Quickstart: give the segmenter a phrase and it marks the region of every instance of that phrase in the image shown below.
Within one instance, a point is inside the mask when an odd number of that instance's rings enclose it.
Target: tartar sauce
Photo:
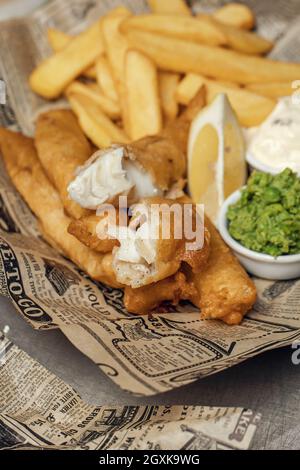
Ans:
[[[299,104],[293,102],[291,97],[287,97],[281,99],[275,109],[263,124],[259,128],[248,130],[247,135],[249,156],[279,172],[288,167],[300,175],[300,108]]]

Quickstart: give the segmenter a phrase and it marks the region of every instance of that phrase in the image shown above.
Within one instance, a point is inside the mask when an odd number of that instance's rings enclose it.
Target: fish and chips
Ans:
[[[0,128],[0,149],[11,180],[37,218],[43,238],[95,280],[124,291],[124,306],[131,314],[146,314],[163,307],[165,302],[176,306],[182,301],[190,302],[199,309],[204,320],[220,320],[229,325],[239,324],[256,301],[255,285],[207,216],[201,218],[198,208],[185,195],[188,172],[187,152],[191,126],[201,112],[221,94],[226,95],[241,127],[259,126],[274,110],[278,98],[292,94],[291,82],[300,78],[300,64],[275,61],[265,57],[275,44],[252,31],[257,20],[249,7],[232,2],[210,14],[202,13],[194,16],[184,0],[149,0],[150,14],[135,15],[125,7],[116,8],[94,22],[89,28],[77,35],[71,35],[53,28],[47,30],[48,41],[53,53],[32,71],[29,81],[32,90],[45,99],[53,100],[61,96],[66,98],[71,109],[58,109],[42,113],[37,119],[34,139]],[[184,232],[178,236],[176,223],[184,227],[185,207],[188,205],[194,240]],[[165,237],[162,206],[168,211],[170,232]],[[112,223],[110,209],[117,214]],[[124,197],[129,206],[122,207]],[[230,146],[223,146],[226,152],[230,152]],[[201,233],[201,243],[195,243]]]

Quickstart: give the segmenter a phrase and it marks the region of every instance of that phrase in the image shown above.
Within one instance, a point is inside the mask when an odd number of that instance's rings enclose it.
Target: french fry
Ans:
[[[128,114],[130,129],[130,136],[132,140],[137,140],[144,137],[158,134],[162,129],[162,115],[160,106],[158,82],[158,75],[157,70],[154,64],[150,59],[139,52],[132,50],[127,52],[125,62],[125,84],[127,96]]]
[[[78,81],[74,81],[72,84],[67,87],[66,92],[71,94],[73,93],[85,96],[89,98],[99,105],[103,112],[109,117],[113,119],[117,119],[121,116],[121,111],[119,106],[117,102],[112,100],[103,94],[101,90],[97,84],[93,84],[93,86],[89,86],[82,83]]]
[[[102,56],[97,59],[95,69],[96,67],[97,81],[99,86],[105,95],[110,99],[114,101],[118,102],[118,95],[109,62],[106,57]]]
[[[73,37],[73,36],[63,32],[54,28],[50,28],[47,30],[47,34],[48,42],[50,46],[54,52],[57,52],[63,49],[70,41]]]
[[[148,0],[148,4],[153,13],[162,14],[169,14],[184,15],[191,16],[191,12],[186,3],[184,0]]]
[[[153,15],[146,15],[134,16],[126,20],[122,23],[120,28],[122,32],[126,33],[135,30],[145,31],[201,43],[213,46],[228,45],[227,34],[222,31],[224,26],[215,21],[212,20],[205,15],[201,18],[197,18],[185,16],[167,15]]]
[[[52,99],[56,98],[61,95],[65,88],[86,69],[93,64],[98,56],[104,52],[101,29],[99,20],[84,32],[75,37],[67,44],[65,48],[50,57],[44,61],[34,70],[29,79],[32,90],[45,98]]]
[[[126,35],[131,45],[152,59],[160,69],[182,73],[192,72],[205,75],[222,80],[244,84],[257,83],[265,83],[277,81],[282,82],[297,80],[300,76],[300,63],[277,62],[269,59],[259,57],[246,55],[233,51],[217,47],[212,47],[147,32],[135,31],[130,31]]]
[[[227,39],[227,43],[228,47],[236,51],[241,52],[246,54],[259,55],[265,54],[271,51],[274,44],[270,41],[255,34],[255,33],[247,31],[228,25],[222,24],[218,22],[221,28]]]
[[[68,93],[67,96],[72,109],[77,116],[83,130],[89,139],[99,148],[108,147],[114,143],[128,143],[128,139],[125,133],[110,120],[103,112],[99,105],[92,101],[89,97],[73,93]]]
[[[126,95],[124,77],[125,58],[126,54],[129,49],[129,44],[126,36],[121,33],[119,29],[121,23],[127,18],[131,16],[131,12],[125,9],[117,15],[105,17],[102,21],[102,28],[105,50],[112,72],[118,94],[122,112],[123,122],[126,131],[129,135],[130,127],[127,112]]]
[[[187,106],[190,102],[196,95],[202,86],[207,84],[209,80],[203,76],[190,73],[185,76],[180,82],[177,87],[176,92],[176,99],[178,103],[182,105]],[[222,81],[217,83],[222,84],[226,88],[234,88],[238,89],[240,88],[237,84],[230,82],[226,82]]]
[[[272,98],[278,98],[292,95],[295,91],[295,88],[292,87],[292,82],[281,83],[280,81],[276,83],[262,83],[247,85],[248,90],[261,95]]]
[[[242,4],[236,3],[230,3],[218,9],[213,13],[214,18],[223,23],[238,28],[246,30],[250,30],[254,28],[255,24],[255,16],[251,9],[247,6]]]
[[[48,41],[50,46],[54,52],[58,52],[62,50],[70,41],[70,40],[74,37],[61,31],[53,28],[49,28],[47,32]],[[96,78],[96,70],[94,65],[92,65],[92,66],[85,70],[82,74],[84,77],[94,79]]]
[[[179,82],[180,78],[179,74],[170,73],[166,72],[161,72],[159,75],[159,85],[160,97],[162,109],[164,115],[167,120],[172,120],[176,118],[178,114],[179,108],[178,103],[176,99],[176,92]]]
[[[208,79],[201,76],[187,75],[179,85],[177,92],[177,99],[182,102],[181,98],[184,98],[184,102],[188,105],[187,97],[189,84],[191,84],[190,97],[192,99],[203,85],[205,85],[207,94],[207,100],[208,104],[212,102],[216,96],[221,93],[225,93],[229,100],[238,117],[240,124],[245,127],[252,127],[260,125],[268,116],[273,110],[276,105],[276,101],[251,92],[245,89],[240,88],[233,85]]]
[[[132,14],[132,12],[126,7],[121,5],[109,11],[103,18],[114,17],[118,16],[125,17]]]

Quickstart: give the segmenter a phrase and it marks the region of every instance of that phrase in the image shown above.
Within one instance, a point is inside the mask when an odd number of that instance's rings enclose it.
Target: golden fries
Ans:
[[[204,77],[191,74],[188,74],[178,86],[176,96],[179,102],[187,104],[196,94],[203,85],[205,85],[207,94],[207,102],[211,103],[218,93],[224,93],[227,95],[230,102],[237,115],[241,125],[248,127],[252,127],[257,126],[263,122],[273,110],[276,104],[276,101],[251,92],[245,89],[240,88],[235,85],[208,79]]]
[[[99,86],[105,95],[112,100],[118,102],[118,95],[110,66],[108,60],[104,56],[97,59],[95,69],[96,67],[97,81]]]
[[[48,41],[53,51],[56,52],[61,51],[70,41],[73,37],[73,36],[67,34],[59,30],[53,28],[49,28],[47,32]],[[95,79],[96,77],[96,73],[95,66],[93,65],[81,73],[85,77]]]
[[[87,96],[96,103],[97,103],[104,113],[109,117],[113,119],[117,119],[120,117],[121,113],[119,105],[117,102],[112,100],[103,94],[101,90],[98,85],[93,84],[90,86],[84,84],[78,81],[76,81],[67,87],[66,92],[67,94],[71,93],[75,93],[79,95]]]
[[[233,51],[217,47],[213,47],[197,44],[179,39],[171,38],[156,34],[138,31],[130,31],[126,35],[131,45],[141,52],[145,54],[154,61],[160,69],[184,73],[192,72],[207,75],[218,79],[231,81],[244,84],[267,82],[282,81],[286,82],[299,79],[300,73],[300,64],[295,63],[279,62],[264,58],[246,55]]]
[[[121,31],[125,33],[135,30],[147,31],[150,32],[201,43],[214,46],[224,45],[228,45],[227,35],[222,31],[223,25],[218,24],[218,22],[210,20],[204,14],[203,18],[197,18],[185,16],[167,15],[141,15],[132,17],[124,21],[121,25]]]
[[[221,28],[227,39],[227,43],[228,47],[239,52],[247,54],[259,55],[269,53],[273,47],[273,43],[270,41],[257,35],[254,33],[240,29],[227,25],[222,24],[218,22]]]
[[[272,98],[278,98],[292,95],[296,91],[292,86],[292,82],[278,82],[276,83],[261,83],[249,85],[246,87],[248,90],[261,95]]]
[[[102,28],[105,50],[112,72],[119,97],[122,112],[123,122],[126,132],[129,133],[130,127],[127,112],[126,95],[125,91],[124,74],[125,60],[126,54],[129,49],[129,44],[127,38],[120,32],[119,28],[123,20],[131,16],[131,12],[125,9],[125,11],[121,12],[117,15],[105,17],[102,22]]]
[[[103,112],[99,105],[98,105],[88,97],[74,93],[68,93],[67,96],[72,109],[77,116],[83,131],[98,148],[108,147],[113,143],[128,143],[128,139],[125,133],[110,120]]]
[[[48,41],[50,46],[54,52],[57,52],[63,49],[70,41],[70,40],[74,37],[61,31],[53,28],[49,28],[47,31],[47,35]]]
[[[273,43],[250,32],[241,30],[237,28],[223,24],[208,15],[203,14],[196,17],[192,17],[168,15],[146,15],[134,16],[124,21],[121,25],[121,31],[125,33],[134,30],[146,31],[172,37],[214,46],[218,46],[225,45],[235,50],[249,54],[264,54],[270,51],[273,46]]]
[[[254,14],[251,9],[247,6],[242,4],[236,3],[230,3],[218,9],[213,13],[214,18],[223,23],[238,28],[242,29],[249,30],[253,29],[255,25],[255,18]]]
[[[191,12],[186,3],[184,0],[148,0],[148,2],[149,6],[153,13],[162,14],[166,14],[187,15],[191,16]]]
[[[200,75],[190,73],[185,76],[177,86],[176,94],[176,98],[179,104],[187,106],[190,102],[196,95],[202,86],[208,84],[210,80]],[[239,89],[240,87],[236,84],[231,82],[227,82],[221,81],[223,82],[217,82],[225,88],[235,88]]]
[[[179,109],[178,103],[176,99],[176,93],[177,89],[180,79],[180,75],[172,73],[164,72],[159,73],[159,87],[161,104],[163,113],[167,121],[175,119],[177,117]]]
[[[72,81],[80,75],[85,70],[94,63],[97,57],[104,52],[100,23],[100,21],[98,21],[87,30],[71,40],[66,47],[41,63],[33,72],[30,77],[30,85],[33,91],[45,98],[52,99],[57,98]]]
[[[152,61],[142,54],[136,51],[128,51],[126,56],[125,65],[125,85],[127,98],[128,114],[130,129],[130,136],[132,140],[137,140],[144,137],[157,134],[162,130],[162,118],[159,97],[158,80],[158,76],[156,68]]]

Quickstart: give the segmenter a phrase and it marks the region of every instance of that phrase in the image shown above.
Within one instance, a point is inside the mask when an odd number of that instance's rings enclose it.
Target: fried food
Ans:
[[[244,88],[239,88],[233,83],[221,82],[214,80],[208,79],[202,76],[193,74],[189,74],[179,83],[176,94],[177,99],[180,104],[187,104],[197,91],[205,84],[207,95],[207,100],[208,104],[212,102],[219,93],[226,93],[231,105],[236,113],[241,125],[245,127],[254,127],[260,125],[272,112],[276,105],[275,99],[268,98]]]
[[[54,28],[49,28],[47,31],[47,36],[48,42],[50,46],[54,52],[57,52],[63,49],[70,42],[73,37],[72,35],[63,32]]]
[[[136,140],[147,136],[159,134],[162,129],[162,117],[159,94],[158,81],[158,75],[156,67],[152,61],[139,52],[131,50],[127,52],[125,60],[125,85],[127,100],[127,113],[129,125],[129,135],[132,140]]]
[[[201,309],[201,314],[204,319],[219,319],[230,325],[240,324],[244,316],[252,307],[256,300],[257,295],[255,286],[237,259],[225,243],[216,229],[207,218],[206,223],[211,236],[210,243],[210,253],[207,264],[203,271],[199,274],[194,274],[190,278],[194,283],[197,290],[197,295],[192,298],[192,302]]]
[[[162,14],[185,15],[190,16],[192,14],[185,1],[186,0],[148,0],[148,4],[153,13]]]
[[[89,249],[68,233],[68,229],[71,219],[65,214],[63,206],[58,193],[47,177],[39,161],[33,140],[20,134],[9,131],[5,129],[0,129],[0,147],[8,173],[14,185],[38,219],[48,240],[66,256],[82,269],[89,274],[91,278],[99,281],[104,282],[113,287],[120,287],[111,269],[111,255],[104,256]]]
[[[237,28],[233,26],[223,24],[218,22],[219,26],[226,37],[228,47],[236,51],[240,52],[244,54],[255,55],[263,55],[268,53],[273,49],[274,43],[254,33]],[[209,18],[210,22],[213,18]]]
[[[247,55],[234,51],[218,47],[213,47],[188,41],[147,32],[132,30],[126,34],[126,36],[131,46],[143,53],[153,60],[160,69],[182,73],[192,72],[206,75],[215,78],[244,84],[280,81],[286,82],[299,79],[300,73],[300,64],[275,61],[265,58]]]
[[[176,274],[180,269],[183,263],[189,266],[194,273],[201,273],[205,266],[209,255],[210,247],[210,234],[193,204],[186,205],[177,201],[160,198],[148,198],[133,206],[130,210],[132,217],[128,227],[118,226],[109,229],[109,233],[119,240],[120,247],[113,249],[113,266],[118,282],[134,289],[160,281]]]
[[[100,107],[103,112],[110,118],[114,120],[120,118],[121,112],[119,104],[115,101],[105,96],[97,84],[87,85],[84,84],[79,81],[75,81],[67,87],[66,92],[67,96],[74,94],[83,96],[88,98]]]
[[[54,52],[58,52],[62,50],[70,41],[74,37],[61,31],[53,28],[48,28],[47,33],[48,41],[50,46]],[[82,72],[82,76],[86,77],[87,78],[96,79],[97,75],[96,73],[96,69],[94,65],[93,65],[88,68]]]
[[[87,209],[96,210],[101,204],[110,203],[118,205],[119,196],[128,196],[130,205],[145,197],[149,197],[157,195],[164,196],[177,185],[186,176],[186,157],[188,136],[191,122],[205,104],[205,94],[203,88],[180,117],[169,124],[159,136],[143,138],[129,145],[115,146],[96,153],[69,186],[69,196],[82,207]]]
[[[209,15],[201,14],[196,17],[161,15],[143,15],[131,17],[123,22],[120,27],[122,32],[127,33],[134,30],[154,33],[166,36],[211,46],[225,46],[243,53],[256,55],[265,54],[271,50],[273,46],[272,42],[253,33],[220,22]]]
[[[124,305],[128,312],[140,315],[148,314],[158,307],[164,302],[171,302],[174,306],[178,305],[181,300],[189,300],[198,294],[192,282],[188,282],[185,276],[182,272],[178,272],[173,276],[156,283],[143,287],[137,289],[133,289],[125,286]]]
[[[176,92],[176,98],[179,104],[187,106],[194,97],[198,92],[201,87],[205,86],[207,91],[211,82],[215,83],[216,82],[201,75],[197,74],[189,73],[182,79],[178,85]],[[232,82],[217,81],[220,86],[224,87],[224,92],[226,92],[228,88],[240,89],[239,85]]]
[[[116,142],[121,143],[127,143],[129,140],[124,131],[120,128],[104,114],[100,106],[87,96],[83,96],[82,94],[68,92],[67,97],[72,109],[76,115],[83,130],[86,135],[93,143],[98,148],[104,148],[109,146]]]
[[[121,25],[121,31],[125,33],[136,30],[150,32],[185,40],[197,42],[213,46],[228,45],[227,36],[222,30],[224,25],[219,25],[217,21],[209,20],[204,16],[199,18],[186,16],[149,14],[145,15],[134,16],[124,21]]]
[[[247,85],[246,89],[254,93],[267,97],[276,99],[279,98],[292,95],[297,90],[292,86],[292,82],[278,82],[274,83],[260,83]]]
[[[86,217],[84,217],[78,220],[72,220],[67,231],[88,247],[97,252],[104,253],[111,253],[115,247],[119,245],[116,239],[110,238],[107,233],[108,217],[103,215],[103,216],[93,214]]]
[[[161,72],[159,75],[159,86],[160,98],[163,114],[165,118],[166,122],[176,119],[179,112],[179,107],[178,103],[176,99],[176,93],[177,89],[180,79],[180,75],[175,73]]]
[[[191,102],[185,111],[176,119],[168,124],[159,136],[150,137],[138,140],[127,147],[129,157],[135,159],[140,166],[150,174],[157,187],[163,192],[168,191],[180,180],[186,175],[186,156],[189,131],[191,123],[196,116],[206,104],[205,88],[202,88]]]
[[[124,11],[118,15],[105,17],[102,21],[102,30],[106,56],[107,56],[112,72],[118,94],[122,111],[123,125],[129,136],[130,126],[128,118],[128,113],[125,83],[125,61],[126,55],[130,47],[126,36],[121,33],[119,28],[122,22],[127,18],[131,16],[131,11],[124,9]]]
[[[62,50],[54,54],[39,65],[32,73],[29,80],[30,86],[33,91],[47,99],[53,99],[59,97],[68,85],[85,71],[90,66],[95,62],[96,58],[104,52],[104,47],[102,37],[102,33],[100,21],[98,21],[85,31],[72,39]]]
[[[35,143],[37,150],[39,159],[48,177],[59,193],[64,207],[68,215],[76,219],[84,216],[87,212],[69,198],[67,189],[69,184],[74,178],[77,167],[83,165],[92,154],[92,148],[83,133],[74,114],[68,110],[53,110],[40,115],[37,120]]]
[[[250,30],[254,28],[256,22],[255,20],[255,16],[251,9],[246,5],[238,3],[229,3],[219,8],[213,13],[213,17],[219,21],[225,24],[236,27],[241,29]]]
[[[176,119],[168,124],[164,129],[162,134],[164,138],[167,138],[174,142],[176,146],[180,149],[182,153],[186,154],[187,152],[188,139],[190,127],[192,122],[200,112],[207,104],[206,91],[205,86],[202,86],[194,97],[189,103],[187,107],[183,113]]]
[[[97,59],[95,69],[96,67],[96,73],[98,84],[100,88],[107,97],[114,101],[118,102],[118,98],[119,99],[115,83],[113,77],[110,65],[106,57],[102,56]]]

